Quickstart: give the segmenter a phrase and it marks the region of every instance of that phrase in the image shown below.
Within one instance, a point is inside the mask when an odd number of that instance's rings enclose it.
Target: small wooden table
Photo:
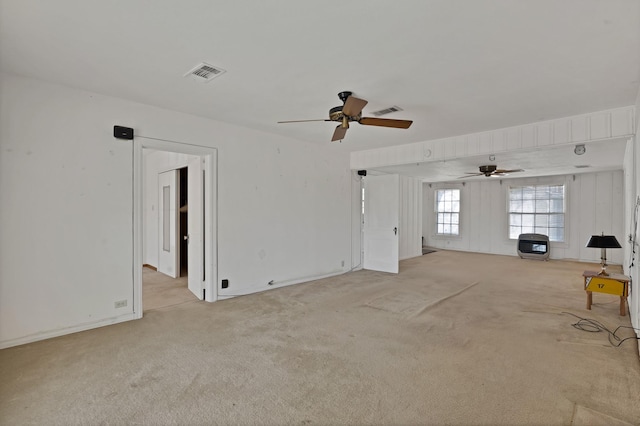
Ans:
[[[595,271],[585,271],[583,272],[585,290],[587,294],[587,300],[586,309],[591,310],[592,300],[592,292],[597,292],[611,294],[620,296],[620,316],[626,316],[626,307],[625,302],[628,295],[630,278],[621,274],[610,273],[609,275],[599,275],[599,272]]]

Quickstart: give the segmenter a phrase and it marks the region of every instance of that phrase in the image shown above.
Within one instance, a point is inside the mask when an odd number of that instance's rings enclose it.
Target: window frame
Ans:
[[[433,193],[434,207],[433,205],[434,218],[433,233],[434,237],[441,238],[461,238],[461,218],[462,214],[461,210],[462,198],[462,189],[458,187],[452,187],[448,186],[446,187],[435,188]],[[457,212],[440,212],[438,209],[438,191],[458,191],[458,208]],[[452,233],[439,233],[438,230],[440,222],[439,221],[439,213],[455,213],[458,215],[457,226],[458,231],[456,234]]]
[[[550,212],[546,213],[514,212],[511,211],[511,190],[520,188],[531,187],[536,189],[539,187],[550,187],[557,186],[562,187],[563,191],[562,206],[562,240],[552,240],[550,234],[549,236],[551,245],[565,246],[568,241],[568,226],[567,222],[568,212],[568,186],[566,181],[559,182],[555,181],[552,182],[521,183],[517,185],[511,185],[507,187],[506,198],[506,229],[508,240],[515,241],[519,238],[517,236],[512,238],[511,233],[511,214],[527,214],[540,215],[545,215],[549,217],[554,214],[559,214]],[[548,225],[546,235],[548,235],[549,226]],[[534,233],[540,233],[536,232],[534,227]],[[522,234],[522,225],[520,225],[521,229]]]

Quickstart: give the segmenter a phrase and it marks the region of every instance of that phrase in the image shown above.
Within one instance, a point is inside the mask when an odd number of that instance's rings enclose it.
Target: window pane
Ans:
[[[522,217],[522,226],[532,227],[534,224],[535,219],[533,214],[523,214]]]
[[[564,187],[562,186],[551,186],[550,189],[550,195],[552,199],[558,199],[563,200],[564,198]]]
[[[549,223],[549,217],[546,215],[535,215],[535,225],[538,229],[538,227],[542,227],[547,228]]]
[[[539,185],[533,186],[509,188],[509,238],[516,239],[520,233],[537,233],[548,235],[551,241],[564,241],[564,185]]]
[[[438,234],[453,235],[457,235],[459,230],[458,225],[459,221],[460,201],[460,189],[443,189],[436,191],[436,228]]]
[[[510,200],[521,200],[522,198],[522,188],[514,188],[510,189]]]
[[[564,241],[564,230],[561,228],[550,228],[549,231],[549,235],[550,241]]]
[[[520,227],[516,227],[512,226],[510,228],[510,233],[509,238],[512,239],[517,239],[522,232]]]
[[[535,205],[535,212],[538,213],[548,213],[549,211],[549,201],[545,199],[546,200],[536,200]]]
[[[535,198],[535,187],[523,187],[522,190],[522,196],[523,200],[534,200]]]
[[[564,203],[562,199],[552,199],[550,202],[550,212],[555,213],[560,213],[564,211]]]
[[[564,215],[559,214],[549,215],[549,226],[552,227],[564,227]]]
[[[549,199],[550,197],[550,190],[548,186],[537,186],[536,189],[536,199]]]

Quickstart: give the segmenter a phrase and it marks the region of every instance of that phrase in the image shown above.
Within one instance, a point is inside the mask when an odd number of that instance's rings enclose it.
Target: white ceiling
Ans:
[[[323,122],[276,124],[281,120],[326,118],[329,108],[340,104],[337,93],[346,89],[369,101],[362,114],[395,105],[405,109],[385,117],[415,120],[408,131],[353,124],[342,143],[333,143],[334,149],[352,151],[422,141],[518,125],[634,104],[640,81],[640,2],[636,0],[406,0],[393,2],[380,0],[320,1],[279,0],[183,0],[0,0],[0,70],[210,118],[317,144],[328,144],[336,123]],[[183,74],[203,60],[228,72],[206,84],[183,78]],[[512,162],[498,165],[529,168],[515,156]],[[467,172],[475,170],[478,164],[462,164]]]

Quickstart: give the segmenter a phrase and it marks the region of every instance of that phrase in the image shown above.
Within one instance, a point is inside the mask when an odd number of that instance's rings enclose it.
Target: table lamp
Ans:
[[[621,246],[614,235],[606,235],[605,236],[603,232],[602,235],[593,235],[589,240],[586,247],[593,248],[601,248],[601,260],[602,268],[598,275],[608,276],[609,275],[606,271],[607,264],[606,263],[606,248],[621,248]]]

